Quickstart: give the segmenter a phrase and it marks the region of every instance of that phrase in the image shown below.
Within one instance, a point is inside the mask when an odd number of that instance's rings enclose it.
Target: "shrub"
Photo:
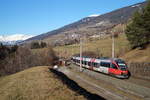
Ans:
[[[41,47],[39,43],[40,42],[32,42],[31,45],[31,49],[34,49],[41,48]]]
[[[40,42],[32,42],[31,45],[31,49],[35,49],[47,47],[47,44],[44,42],[38,43]]]
[[[41,44],[41,48],[47,47],[47,44],[45,42],[41,42],[40,46]]]

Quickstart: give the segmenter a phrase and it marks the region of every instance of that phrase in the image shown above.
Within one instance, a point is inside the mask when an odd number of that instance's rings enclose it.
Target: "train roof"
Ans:
[[[120,61],[118,62],[122,61],[123,61],[123,60],[119,58],[115,58],[103,57],[99,57],[94,59],[103,60],[111,60]],[[90,60],[90,57],[84,56],[81,57],[84,58],[89,58]],[[75,56],[73,57],[78,57],[81,58],[79,56]],[[92,59],[92,58],[91,57],[91,59]]]

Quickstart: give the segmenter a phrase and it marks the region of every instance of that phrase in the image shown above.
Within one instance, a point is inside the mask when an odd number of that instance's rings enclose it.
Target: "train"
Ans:
[[[130,74],[128,73],[130,73],[128,69],[128,67],[124,60],[117,58],[109,58],[105,57],[97,58],[84,57],[74,56],[70,59],[72,59],[73,63],[80,66],[80,59],[81,61],[81,66],[88,69],[102,73],[117,77],[118,78],[123,78],[121,79],[129,78]]]

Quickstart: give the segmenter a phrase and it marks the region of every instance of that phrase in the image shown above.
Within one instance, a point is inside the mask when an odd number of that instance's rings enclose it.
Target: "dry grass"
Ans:
[[[111,53],[112,41],[110,37],[107,37],[103,39],[98,39],[98,38],[94,40],[89,40],[83,43],[83,51],[92,51],[97,53],[98,54],[102,54],[104,56],[111,57]],[[73,44],[75,45],[61,46],[54,48],[54,49],[57,53],[59,56],[66,57],[72,56],[74,54],[79,53],[79,44]],[[115,38],[115,54],[116,56],[120,55],[124,53],[128,50],[129,46],[129,44],[126,38],[125,34],[121,34],[118,38]]]
[[[143,50],[138,49],[138,48],[127,53],[123,56],[121,57],[124,59],[129,62],[150,62],[150,46],[145,49]]]
[[[47,51],[49,49],[47,48],[40,48],[36,49],[31,49],[33,54],[36,54],[40,52]]]
[[[118,38],[115,38],[115,57],[120,57],[127,61],[128,62],[149,62],[150,60],[150,47],[146,48],[148,49],[141,50],[137,49],[133,50],[130,50],[130,46],[128,40],[126,38],[125,34],[121,34]],[[99,55],[102,54],[102,56],[112,57],[111,56],[111,51],[112,41],[110,37],[105,37],[107,38],[101,39],[91,40],[91,41],[87,39],[86,42],[83,43],[83,51],[92,51]],[[57,55],[61,57],[70,57],[75,54],[79,53],[79,47],[80,49],[79,44],[72,44],[74,45],[61,46],[55,47],[54,50],[55,50]],[[38,52],[47,49],[46,48],[42,49],[37,49],[33,51],[35,52],[39,53]]]
[[[44,66],[40,67],[35,67],[9,76],[1,77],[0,80],[0,100],[84,100],[86,99],[82,96],[78,95],[73,91],[67,88],[67,86],[57,79],[54,74],[49,72],[48,67]]]

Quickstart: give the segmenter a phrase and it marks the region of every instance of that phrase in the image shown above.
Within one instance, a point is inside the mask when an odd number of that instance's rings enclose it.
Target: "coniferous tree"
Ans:
[[[39,43],[40,42],[32,42],[31,45],[31,49],[34,49],[41,48],[41,47]]]
[[[145,35],[144,39],[145,37],[145,42],[150,43],[150,0],[148,0],[148,3],[143,12],[144,28],[145,30],[144,37]]]
[[[41,48],[43,48],[47,46],[48,45],[44,42],[41,42]]]
[[[128,39],[132,47],[132,48],[141,47],[143,48],[150,43],[150,1],[148,1],[148,3],[146,7],[140,12],[136,11],[134,15],[131,22],[127,25],[126,32],[127,39]]]

